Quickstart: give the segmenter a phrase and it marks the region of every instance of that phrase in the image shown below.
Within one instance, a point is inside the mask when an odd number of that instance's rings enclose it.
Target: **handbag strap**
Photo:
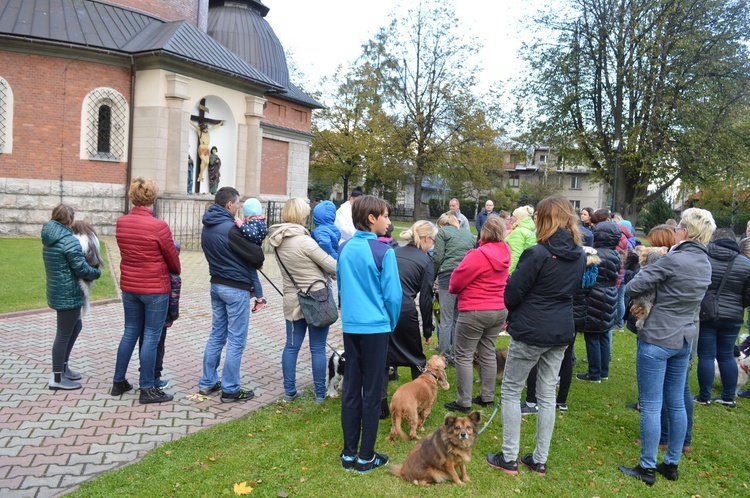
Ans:
[[[298,285],[284,264],[279,255],[278,252],[277,248],[273,248],[277,259],[295,287],[299,292],[302,292],[301,288]]]
[[[729,263],[725,272],[723,276],[719,287],[717,291],[717,298],[720,296],[731,271],[732,266],[736,258],[736,255]]]
[[[299,292],[304,293],[292,276],[284,264],[279,255],[277,248],[273,248],[277,259],[295,287]],[[330,278],[320,266],[316,264],[319,268],[323,274],[324,280],[317,280],[311,283],[308,288],[307,293],[309,293],[312,286],[318,281],[322,282],[327,285],[330,283]]]

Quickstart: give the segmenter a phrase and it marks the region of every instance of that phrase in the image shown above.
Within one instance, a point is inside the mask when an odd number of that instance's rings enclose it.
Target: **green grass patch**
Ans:
[[[46,291],[46,276],[42,254],[43,245],[40,238],[0,238],[0,267],[3,275],[0,281],[0,313],[43,308],[47,308]],[[114,283],[110,269],[106,268],[102,273],[101,278],[96,281],[92,290],[92,301],[117,297]],[[103,260],[107,261],[106,247],[102,242],[101,247]]]
[[[339,459],[342,443],[339,400],[328,400],[321,406],[313,404],[311,392],[292,404],[274,403],[240,419],[210,428],[152,450],[141,462],[105,474],[83,486],[70,496],[83,497],[122,496],[146,497],[157,496],[234,496],[234,483],[249,482],[254,486],[251,496],[319,497],[324,496],[379,497],[552,496],[599,497],[622,496],[748,496],[750,451],[745,434],[750,422],[750,401],[739,399],[737,409],[696,406],[692,454],[681,459],[679,481],[671,482],[659,477],[653,489],[620,473],[617,465],[636,466],[639,455],[639,414],[623,405],[638,398],[634,370],[635,336],[627,332],[615,334],[610,380],[596,385],[573,380],[567,412],[558,414],[545,479],[521,468],[518,476],[508,476],[485,465],[484,455],[501,449],[502,425],[500,412],[478,439],[468,471],[472,482],[463,488],[451,483],[422,488],[405,482],[379,469],[365,476],[341,470]],[[401,463],[414,442],[386,442],[391,422],[383,421],[380,426],[377,450],[390,455],[392,463]],[[440,391],[437,403],[425,426],[430,432],[440,425],[446,412],[442,404],[455,399],[455,370],[449,367],[450,390]],[[522,454],[533,451],[536,417],[527,415],[522,422]],[[585,358],[585,346],[580,337],[575,347],[579,359]],[[408,369],[401,368],[402,383],[409,377]],[[497,347],[505,347],[509,339],[501,336]],[[584,372],[585,364],[579,362],[575,370]],[[484,409],[484,423],[493,409]],[[391,383],[391,394],[398,383]]]

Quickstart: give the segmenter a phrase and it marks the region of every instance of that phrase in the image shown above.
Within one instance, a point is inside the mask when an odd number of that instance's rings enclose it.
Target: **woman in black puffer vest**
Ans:
[[[598,266],[598,273],[596,283],[589,293],[586,299],[586,315],[582,330],[585,334],[589,373],[576,375],[579,380],[598,382],[609,377],[610,349],[610,340],[609,331],[614,327],[618,293],[617,288],[621,267],[619,254],[616,248],[620,240],[622,232],[616,224],[608,221],[597,223],[593,230],[594,238],[594,246],[601,261]]]

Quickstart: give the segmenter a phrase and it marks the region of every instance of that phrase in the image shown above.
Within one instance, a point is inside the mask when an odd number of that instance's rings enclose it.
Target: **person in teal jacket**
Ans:
[[[71,351],[82,328],[81,309],[86,299],[78,279],[95,280],[101,276],[101,270],[87,264],[80,243],[70,228],[74,221],[74,211],[69,205],[61,204],[52,211],[52,219],[44,224],[41,235],[43,246],[43,258],[45,266],[47,299],[49,307],[57,311],[57,330],[52,350],[53,373],[49,382],[49,390],[74,390],[82,387],[78,381],[82,378],[81,374],[69,369],[68,364]]]
[[[345,354],[346,359],[342,397],[341,419],[344,441],[341,462],[343,469],[365,473],[388,463],[387,455],[377,453],[374,448],[379,424],[381,394],[390,334],[395,328],[400,315],[402,290],[394,249],[376,239],[384,235],[390,223],[388,203],[374,196],[363,195],[352,205],[352,218],[356,231],[353,237],[342,245],[337,263],[337,273]]]
[[[513,211],[513,216],[516,220],[514,228],[506,238],[506,243],[511,247],[511,265],[509,269],[509,273],[513,273],[523,252],[536,244],[535,224],[533,219],[534,209],[530,206],[522,206]]]

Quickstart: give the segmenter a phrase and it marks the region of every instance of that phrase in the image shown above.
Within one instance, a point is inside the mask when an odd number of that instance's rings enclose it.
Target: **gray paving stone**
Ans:
[[[124,435],[112,434],[109,439],[109,444],[120,443],[142,443],[142,435],[136,434],[128,435]]]
[[[71,454],[68,461],[70,465],[74,465],[79,463],[90,464],[102,464],[105,454],[106,453],[98,453],[94,454]]]
[[[125,452],[117,454],[111,453],[105,455],[103,463],[106,464],[131,463],[137,461],[139,457],[138,451],[133,451]]]
[[[93,478],[93,476],[86,474],[82,475],[75,475],[77,476],[67,475],[63,476],[60,482],[60,488],[66,488],[78,485],[83,483]],[[59,496],[60,490],[58,489],[53,496]]]
[[[84,467],[84,474],[93,476],[107,471],[117,467],[117,463],[105,463],[101,464],[86,464]]]
[[[62,476],[58,476],[44,477],[31,476],[27,476],[22,482],[20,489],[47,487],[56,488],[59,484]]]
[[[41,420],[39,421],[22,421],[19,429],[33,429],[37,428],[42,429],[49,429],[52,425],[52,420]]]
[[[31,436],[34,437],[62,437],[66,428],[62,428],[50,429],[33,429]]]
[[[8,442],[7,447],[9,448],[21,446],[37,446],[41,445],[44,438],[42,437],[12,437]]]
[[[89,454],[93,454],[101,452],[108,453],[118,453],[122,451],[123,443],[118,443],[114,444],[92,444],[89,450]]]
[[[85,464],[81,463],[76,465],[49,465],[46,472],[46,476],[67,475],[81,475]]]

